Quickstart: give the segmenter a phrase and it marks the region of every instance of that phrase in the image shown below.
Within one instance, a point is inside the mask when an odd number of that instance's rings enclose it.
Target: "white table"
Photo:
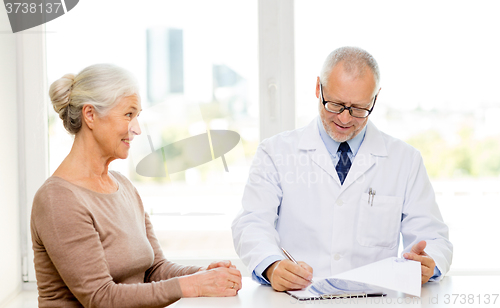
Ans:
[[[432,282],[425,284],[422,288],[421,298],[410,297],[403,293],[389,292],[387,297],[376,297],[360,299],[354,299],[310,301],[298,301],[285,293],[273,291],[270,287],[257,284],[248,277],[243,277],[243,287],[236,297],[220,298],[185,298],[174,304],[176,308],[203,307],[219,307],[223,308],[248,307],[325,307],[339,305],[362,307],[462,307],[500,307],[500,276],[447,276],[440,283]]]

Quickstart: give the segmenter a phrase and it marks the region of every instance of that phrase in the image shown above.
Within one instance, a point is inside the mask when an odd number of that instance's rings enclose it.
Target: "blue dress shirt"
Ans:
[[[334,140],[329,136],[325,130],[322,122],[320,117],[318,117],[318,127],[321,138],[331,156],[334,166],[336,166],[340,158],[338,154],[338,150],[340,143]],[[351,161],[352,162],[358,151],[364,139],[366,131],[366,125],[359,134],[347,142],[351,150],[348,154]]]

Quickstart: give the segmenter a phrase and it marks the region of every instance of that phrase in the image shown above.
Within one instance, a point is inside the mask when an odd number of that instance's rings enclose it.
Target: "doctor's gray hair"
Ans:
[[[379,90],[380,84],[380,73],[378,63],[372,55],[363,49],[356,47],[347,46],[345,47],[341,47],[331,52],[325,60],[320,73],[320,81],[324,87],[328,81],[328,77],[333,69],[338,63],[342,62],[345,71],[349,73],[355,73],[359,75],[364,72],[365,68],[369,68],[373,73],[376,84],[375,92]]]
[[[53,107],[63,121],[63,125],[70,134],[75,135],[80,131],[82,124],[82,109],[85,104],[91,104],[99,115],[104,115],[111,109],[112,109],[121,98],[139,93],[137,82],[131,73],[120,67],[110,64],[95,64],[84,69],[76,75],[70,74],[65,75],[51,84],[49,92]]]

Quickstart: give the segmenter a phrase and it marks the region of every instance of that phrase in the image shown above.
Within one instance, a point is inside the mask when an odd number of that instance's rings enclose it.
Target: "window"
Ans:
[[[237,258],[232,242],[230,225],[241,205],[241,197],[251,161],[259,140],[257,69],[257,1],[238,2],[225,0],[207,1],[158,1],[126,2],[114,0],[79,2],[77,15],[72,13],[47,24],[47,63],[49,84],[69,72],[75,74],[88,65],[105,62],[113,63],[130,70],[140,82],[143,111],[139,118],[143,134],[133,140],[128,160],[113,162],[110,168],[121,172],[131,179],[141,195],[146,211],[150,213],[156,234],[169,259],[199,258],[204,259]],[[209,162],[198,165],[187,165],[178,172],[164,176],[142,176],[136,169],[138,164],[152,152],[195,136],[206,136],[209,129],[212,144],[218,136],[214,131],[234,131],[239,137],[233,148],[221,157],[210,157]],[[50,174],[54,171],[70,150],[73,139],[64,131],[61,121],[53,110],[49,110],[49,139]],[[169,159],[173,159],[177,148],[167,154],[167,170]]]

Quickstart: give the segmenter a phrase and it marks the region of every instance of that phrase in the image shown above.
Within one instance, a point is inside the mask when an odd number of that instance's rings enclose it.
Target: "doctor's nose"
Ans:
[[[351,120],[352,116],[350,115],[349,110],[345,109],[342,113],[338,114],[338,117],[341,122],[345,124],[346,123],[347,123]]]

